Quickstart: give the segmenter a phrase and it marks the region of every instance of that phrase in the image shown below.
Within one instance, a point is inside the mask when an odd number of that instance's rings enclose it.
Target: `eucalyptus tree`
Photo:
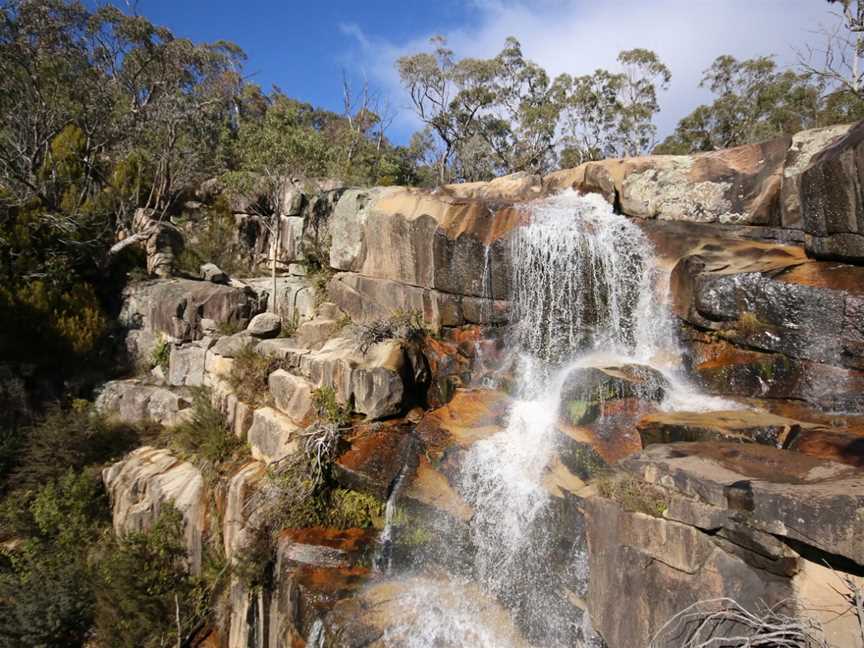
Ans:
[[[687,153],[720,149],[765,140],[785,134],[792,134],[803,129],[851,121],[864,117],[864,105],[853,93],[833,90],[825,80],[807,72],[797,72],[791,69],[781,70],[772,57],[761,57],[740,61],[728,54],[717,58],[704,73],[700,86],[707,88],[716,96],[710,104],[699,106],[680,121],[673,133],[656,149],[658,153]]]
[[[562,120],[563,140],[562,163],[567,166],[608,157],[634,156],[648,152],[653,146],[657,131],[653,119],[660,109],[657,91],[668,89],[672,73],[653,51],[642,49],[634,49],[621,52],[618,57],[619,71],[599,69],[592,74],[565,80],[565,103]]]

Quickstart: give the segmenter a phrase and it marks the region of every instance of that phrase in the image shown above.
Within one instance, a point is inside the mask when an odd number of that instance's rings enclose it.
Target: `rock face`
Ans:
[[[269,463],[279,460],[297,451],[298,447],[298,434],[301,428],[285,415],[271,408],[261,408],[255,410],[252,424],[248,431],[248,441],[252,451],[252,456],[257,460]]]
[[[133,451],[123,460],[105,469],[102,476],[112,502],[114,530],[118,534],[147,530],[156,522],[163,507],[170,503],[183,515],[185,526],[185,537],[191,568],[197,573],[201,566],[203,537],[206,531],[207,502],[203,479],[199,470],[190,463],[179,460],[166,450],[144,446]]]
[[[400,413],[405,405],[412,383],[411,365],[400,341],[390,340],[375,345],[365,355],[358,350],[356,340],[337,337],[327,342],[320,350],[303,355],[300,359],[299,372],[316,386],[333,386],[338,401],[345,403],[353,403],[353,410],[372,419],[382,418]]]
[[[835,571],[859,582],[864,572],[864,415],[864,269],[855,236],[861,236],[858,153],[864,129],[826,128],[760,144],[689,156],[655,156],[594,162],[541,177],[527,174],[435,189],[377,188],[290,194],[281,218],[276,295],[269,276],[224,284],[173,279],[129,288],[124,316],[133,346],[172,345],[165,387],[132,380],[110,383],[98,407],[125,420],[179,421],[188,415],[190,386],[206,385],[232,433],[248,442],[254,460],[229,467],[209,493],[198,469],[163,450],[142,448],[104,472],[118,533],[146,527],[169,500],[183,512],[192,563],[200,566],[201,546],[218,520],[227,559],[242,560],[256,540],[256,511],[274,464],[300,451],[302,434],[316,420],[315,389],[327,388],[351,415],[330,474],[337,487],[388,500],[386,530],[283,529],[274,537],[270,585],[252,591],[236,576],[229,587],[228,646],[409,646],[417,637],[410,624],[429,612],[447,617],[453,645],[475,645],[474,617],[484,616],[492,645],[600,644],[595,629],[610,648],[642,648],[675,613],[704,598],[732,597],[749,609],[782,603],[790,615],[809,614],[821,622],[834,645],[862,648],[856,616],[837,588]],[[669,301],[676,319],[683,362],[678,376],[624,361],[569,367],[558,407],[544,428],[549,455],[534,459],[525,445],[514,455],[487,453],[514,431],[512,401],[505,391],[520,379],[518,366],[507,364],[512,232],[530,222],[530,202],[565,188],[598,193],[638,224],[657,250],[657,298]],[[488,471],[542,505],[517,559],[543,564],[543,582],[520,582],[499,597],[510,613],[478,588],[437,580],[436,569],[469,576],[483,547],[483,521]],[[388,338],[361,352],[357,334],[364,324],[417,310],[433,333],[420,343]],[[238,398],[231,375],[248,348],[265,357],[266,391]],[[711,394],[728,397],[718,411],[665,412],[685,377]],[[550,589],[549,628],[530,624],[518,590]],[[433,568],[420,577],[390,580],[383,565],[393,559]],[[258,228],[248,243],[260,262],[270,243]],[[659,637],[658,646],[679,647],[673,637]],[[257,219],[238,213],[251,233]],[[257,315],[266,299],[277,313]]]
[[[624,214],[641,218],[729,224],[775,225],[780,223],[779,195],[784,161],[790,141],[787,137],[771,141],[708,153],[685,156],[654,156],[592,162],[572,170],[557,172],[547,178],[547,182],[556,188],[570,187],[583,191],[601,193],[611,202],[618,202]]]
[[[862,202],[861,187],[864,170],[864,162],[861,158],[864,139],[864,124],[859,123],[845,135],[814,156],[810,164],[802,173],[800,183],[803,222],[808,252],[817,257],[858,262],[864,261],[864,206]]]
[[[105,384],[95,402],[96,408],[111,419],[121,422],[133,424],[145,421],[153,421],[166,426],[174,425],[186,419],[191,411],[192,398],[190,393],[179,392],[156,385],[146,384],[138,379],[112,381]]]
[[[861,645],[856,619],[842,599],[823,561],[836,565],[837,555],[860,564],[864,547],[858,538],[860,521],[852,511],[861,505],[863,482],[856,468],[765,446],[701,442],[651,446],[643,453],[619,464],[636,481],[625,498],[614,493],[610,499],[592,497],[585,500],[590,558],[589,608],[593,622],[608,643],[625,648],[640,646],[677,612],[700,600],[729,596],[747,609],[758,609],[759,605],[787,604],[790,614],[806,614],[820,619],[836,645]],[[640,611],[620,623],[621,608]],[[678,646],[674,637],[661,637],[660,646]],[[655,512],[653,516],[630,509],[634,504]],[[621,569],[622,564],[641,567],[637,569]],[[638,605],[649,598],[651,606]]]
[[[127,347],[132,357],[148,361],[158,338],[167,336],[178,341],[189,341],[201,339],[204,334],[202,320],[209,320],[217,324],[244,327],[257,310],[257,298],[252,290],[200,281],[181,279],[170,279],[132,284],[123,291],[123,307],[119,319],[127,332]]]
[[[494,211],[482,201],[456,198],[443,191],[437,193],[401,188],[390,188],[368,193],[349,192],[344,195],[330,220],[335,242],[331,249],[330,265],[333,269],[358,276],[342,281],[349,289],[372,296],[373,307],[366,312],[349,291],[336,292],[332,297],[345,312],[363,319],[397,307],[424,310],[433,326],[457,325],[463,322],[453,308],[443,305],[449,299],[457,304],[464,297],[482,300],[492,312],[509,291],[506,236],[523,218],[518,210],[508,207]],[[394,294],[394,282],[416,290],[397,288]]]

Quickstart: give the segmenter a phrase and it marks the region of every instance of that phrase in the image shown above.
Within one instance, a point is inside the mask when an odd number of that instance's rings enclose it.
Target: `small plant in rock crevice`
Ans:
[[[221,465],[233,459],[238,459],[248,455],[248,448],[232,433],[222,413],[213,405],[210,391],[205,388],[194,389],[191,417],[186,421],[164,431],[160,440],[178,455],[189,457],[207,476],[214,477],[211,473],[218,470]]]
[[[342,427],[350,425],[351,421],[351,409],[350,405],[338,403],[335,388],[326,385],[313,390],[313,406],[315,407],[317,415],[323,422],[332,424]]]
[[[269,390],[268,379],[271,373],[283,367],[283,361],[256,352],[252,343],[241,350],[234,358],[227,380],[238,399],[255,407],[272,406],[272,396]]]
[[[627,475],[612,473],[599,475],[595,483],[598,493],[603,497],[617,502],[627,511],[643,513],[655,517],[662,517],[669,505],[666,495],[658,488]]]
[[[422,313],[416,310],[396,310],[391,317],[372,321],[366,324],[359,324],[357,335],[358,348],[364,355],[376,344],[393,339],[402,340],[413,343],[421,343],[429,333],[424,321]]]
[[[151,353],[151,367],[159,367],[166,371],[169,369],[171,347],[171,343],[164,339],[160,339],[154,347]]]

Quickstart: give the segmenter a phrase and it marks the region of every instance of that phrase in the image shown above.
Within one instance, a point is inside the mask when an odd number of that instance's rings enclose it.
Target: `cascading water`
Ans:
[[[636,224],[614,212],[602,198],[566,192],[531,205],[531,223],[515,232],[512,239],[511,333],[515,358],[516,392],[504,431],[472,445],[464,456],[456,483],[460,493],[474,511],[469,532],[473,553],[472,581],[486,594],[502,603],[531,642],[547,646],[576,645],[574,623],[563,610],[564,592],[577,586],[584,554],[578,546],[567,549],[565,558],[545,526],[556,514],[543,481],[556,448],[559,410],[567,378],[575,368],[616,365],[648,365],[662,373],[666,386],[666,408],[683,402],[691,409],[698,406],[694,392],[678,374],[675,365],[680,356],[671,317],[656,290],[659,285],[651,243]],[[517,644],[494,634],[479,615],[464,614],[455,595],[456,607],[444,605],[441,599],[412,625],[410,645],[422,648],[464,645],[504,647]],[[461,575],[449,577],[446,588],[466,587]],[[417,599],[428,602],[429,598],[418,591]]]

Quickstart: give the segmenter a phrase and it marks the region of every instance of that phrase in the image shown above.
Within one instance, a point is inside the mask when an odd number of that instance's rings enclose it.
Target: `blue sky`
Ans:
[[[393,65],[397,56],[422,49],[433,34],[444,34],[458,56],[494,56],[510,34],[520,39],[526,56],[540,63],[551,73],[585,74],[599,67],[614,69],[618,51],[640,46],[656,50],[673,71],[672,88],[661,97],[662,110],[657,120],[661,135],[669,133],[680,118],[710,97],[697,87],[702,71],[720,54],[730,53],[741,58],[773,53],[783,66],[796,63],[796,50],[820,41],[814,31],[833,22],[824,0],[526,0],[281,0],[138,0],[138,12],[181,35],[199,41],[230,40],[240,45],[248,55],[247,74],[266,89],[275,83],[291,96],[337,111],[341,109],[341,69],[358,78],[365,77],[388,98],[396,115],[389,134],[396,142],[405,142],[418,125],[400,88]]]

